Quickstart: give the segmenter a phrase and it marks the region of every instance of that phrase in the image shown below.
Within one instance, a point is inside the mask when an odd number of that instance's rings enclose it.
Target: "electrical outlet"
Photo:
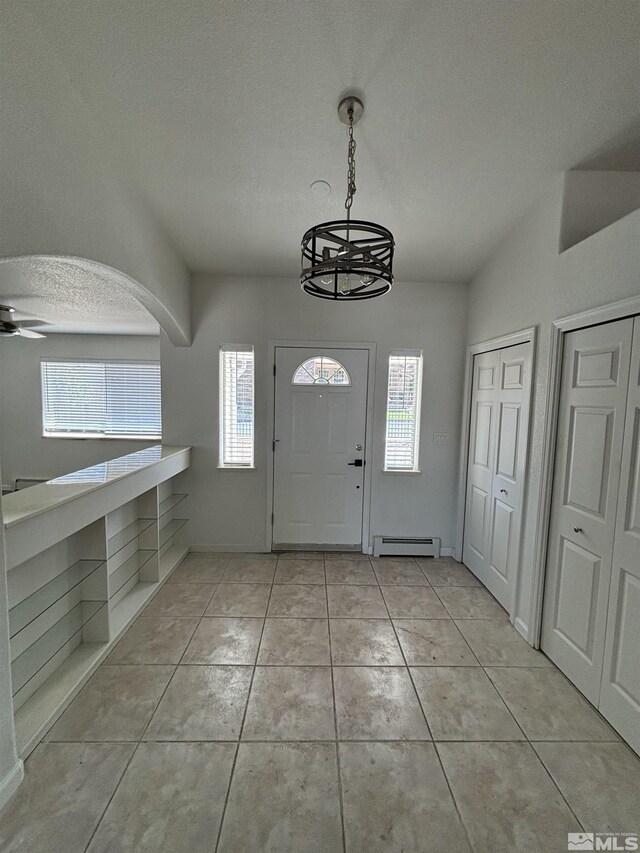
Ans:
[[[451,435],[449,432],[437,432],[433,434],[433,443],[437,445],[445,445],[449,443]]]

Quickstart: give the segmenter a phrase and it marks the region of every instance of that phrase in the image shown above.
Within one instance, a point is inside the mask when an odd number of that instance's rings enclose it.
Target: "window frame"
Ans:
[[[420,460],[421,418],[422,414],[423,378],[423,351],[415,349],[395,349],[390,351],[387,360],[387,385],[385,409],[385,427],[384,456],[382,472],[386,474],[415,475],[421,475]],[[415,428],[413,440],[413,464],[411,468],[388,467],[387,449],[389,437],[388,433],[389,421],[389,405],[391,361],[394,358],[417,358],[415,418]]]
[[[219,428],[218,447],[218,469],[238,471],[249,470],[255,470],[255,399],[256,369],[255,346],[246,344],[221,344],[219,348],[219,372],[218,417]],[[225,444],[226,432],[225,428],[224,361],[224,355],[229,352],[236,353],[250,353],[253,361],[253,372],[251,394],[252,417],[251,422],[251,464],[245,464],[234,462],[225,462]]]
[[[161,360],[147,359],[123,359],[109,358],[47,357],[43,356],[40,361],[41,437],[47,439],[76,439],[105,440],[157,442],[162,440],[161,379]],[[46,398],[45,377],[44,365],[53,363],[70,364],[93,364],[116,365],[123,364],[136,365],[155,365],[159,368],[160,391],[159,397],[160,403],[160,433],[108,433],[85,430],[52,432],[45,429]]]

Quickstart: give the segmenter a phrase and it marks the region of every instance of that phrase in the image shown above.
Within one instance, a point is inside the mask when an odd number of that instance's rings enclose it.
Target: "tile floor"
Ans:
[[[26,780],[0,816],[0,851],[122,853],[126,851],[238,853],[331,853],[345,850],[351,853],[453,851],[457,853],[550,853],[567,850],[568,831],[639,831],[640,760],[544,656],[530,648],[511,627],[503,610],[464,567],[451,560],[375,559],[345,554],[193,555],[185,560],[26,761]]]

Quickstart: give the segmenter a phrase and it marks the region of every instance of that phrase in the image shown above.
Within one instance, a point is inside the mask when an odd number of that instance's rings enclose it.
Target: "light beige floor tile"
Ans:
[[[334,667],[335,696],[338,727],[339,740],[430,740],[430,736],[406,667]]]
[[[213,848],[220,824],[235,753],[235,745],[218,743],[141,743],[127,770],[89,848],[89,853],[115,853],[119,851],[158,853],[175,853],[182,850],[191,853],[209,853]]]
[[[481,667],[411,667],[411,674],[434,740],[525,740],[524,736],[499,694]]]
[[[520,742],[486,743],[439,743],[437,747],[454,796],[474,849],[480,853],[505,852],[532,853],[567,853],[567,832],[579,832],[581,828],[529,744]]]
[[[66,853],[84,850],[134,750],[134,744],[47,744],[39,745],[25,764],[25,778],[17,792],[0,813],[0,849],[5,853]]]
[[[182,660],[182,664],[254,664],[262,631],[263,619],[246,617],[204,617],[200,622]]]
[[[437,587],[436,591],[438,596],[450,614],[453,619],[485,619],[508,620],[508,614],[486,590],[466,587]]]
[[[388,613],[379,588],[365,585],[328,585],[327,589],[330,617],[363,618],[388,618]]]
[[[404,665],[404,660],[390,620],[378,619],[331,619],[330,624],[332,661],[334,665],[385,666]]]
[[[287,584],[281,584],[273,586],[268,612],[268,617],[315,618],[327,618],[327,608],[325,587],[316,585]]]
[[[427,586],[383,586],[382,592],[391,617],[410,618],[450,618],[449,614],[440,601],[434,590]]]
[[[323,561],[324,555],[322,551],[281,551],[274,555],[281,561],[292,560],[298,561],[301,560],[306,560]]]
[[[252,668],[243,666],[179,666],[158,707],[144,736],[144,740],[238,740],[251,680]]]
[[[324,560],[300,560],[289,559],[285,560],[279,560],[275,576],[275,584],[287,583],[302,584],[325,584],[324,565]]]
[[[380,560],[372,563],[374,571],[380,585],[395,585],[430,586],[428,581],[418,566],[415,561],[399,562]]]
[[[334,744],[271,744],[241,743],[222,828],[218,853],[342,853],[342,843],[336,749]]]
[[[197,617],[152,617],[140,616],[118,643],[105,661],[105,665],[122,664],[178,664],[198,623]]]
[[[124,741],[139,740],[159,701],[162,694],[174,671],[174,666],[128,666],[101,666],[58,720],[46,738],[51,741]]]
[[[331,665],[330,655],[328,619],[305,619],[267,618],[265,625],[258,657],[258,663],[264,665]]]
[[[425,559],[418,560],[418,564],[433,587],[447,586],[460,587],[480,587],[481,585],[477,578],[462,564],[452,561],[444,561],[438,560]]]
[[[150,617],[154,616],[198,617],[202,616],[216,587],[211,584],[192,584],[166,583],[158,592],[144,611],[144,617]]]
[[[529,739],[534,740],[617,741],[618,737],[613,730],[556,668],[515,668],[499,667],[486,670],[511,711]]]
[[[326,582],[332,584],[344,584],[377,585],[377,580],[368,560],[325,560]]]
[[[265,584],[232,584],[222,583],[217,588],[206,611],[206,616],[231,616],[264,617],[266,613],[271,587]]]
[[[360,552],[354,551],[325,551],[324,554],[325,564],[329,562],[346,560],[353,561],[360,561],[369,564],[370,560],[369,556]]]
[[[483,666],[503,666],[551,667],[551,663],[544,655],[532,648],[508,621],[498,620],[462,620],[456,623]]]
[[[203,583],[216,584],[221,580],[223,573],[229,562],[228,558],[197,553],[193,553],[188,555],[174,571],[170,577],[168,583]]]
[[[640,758],[624,743],[535,743],[532,744],[576,815],[585,827],[596,832],[619,831],[640,834]]]
[[[436,753],[432,743],[341,743],[339,747],[343,797],[346,847],[350,853],[422,853],[465,853],[470,850]]]
[[[224,583],[266,583],[271,584],[274,577],[276,565],[276,558],[268,555],[245,558],[241,558],[231,559],[225,570],[222,579]]]
[[[477,659],[452,620],[438,619],[433,620],[411,619],[394,619],[394,623],[400,643],[408,664],[412,666],[478,666]]]
[[[378,567],[392,567],[404,564],[405,565],[417,565],[417,560],[413,556],[394,555],[378,557],[372,556],[369,558],[374,569]]]
[[[330,667],[258,666],[255,672],[242,735],[243,740],[335,740],[335,732],[331,672]]]

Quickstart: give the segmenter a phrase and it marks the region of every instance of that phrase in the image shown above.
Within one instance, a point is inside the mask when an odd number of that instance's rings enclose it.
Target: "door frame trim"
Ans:
[[[521,487],[521,531],[518,548],[518,563],[515,574],[513,596],[514,612],[510,614],[510,619],[514,618],[520,579],[521,558],[526,508],[530,443],[532,428],[533,407],[536,366],[538,326],[533,326],[528,328],[467,346],[465,358],[465,369],[461,436],[460,441],[460,457],[458,491],[458,507],[454,556],[457,561],[462,562],[462,557],[466,511],[466,493],[467,485],[472,393],[473,363],[476,355],[526,343],[531,345],[531,378],[529,392],[527,424],[527,445],[525,455],[525,469]]]
[[[544,592],[551,513],[552,492],[555,463],[555,454],[561,385],[564,342],[564,334],[581,329],[640,315],[640,295],[563,317],[551,323],[547,394],[543,438],[541,476],[537,507],[533,565],[531,605],[529,617],[530,635],[527,639],[536,648],[540,648]]]
[[[275,362],[276,348],[314,348],[368,350],[368,359],[364,467],[362,525],[361,529],[362,543],[362,553],[370,553],[370,531],[371,497],[373,466],[373,421],[376,359],[376,342],[345,342],[268,340],[267,384],[269,390],[267,402],[267,473],[266,528],[266,551],[271,552],[273,545],[273,534],[272,515],[274,511],[274,458],[273,443],[275,424],[275,402],[276,384],[273,369]]]

